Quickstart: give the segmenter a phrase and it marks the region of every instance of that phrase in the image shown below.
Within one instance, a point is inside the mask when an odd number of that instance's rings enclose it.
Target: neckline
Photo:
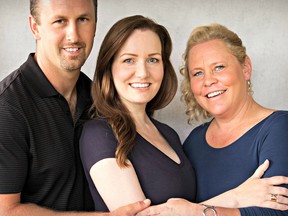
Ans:
[[[219,150],[228,148],[232,146],[240,140],[247,134],[254,130],[258,125],[262,124],[268,119],[276,113],[279,112],[276,110],[274,111],[270,114],[254,125],[239,137],[235,140],[229,144],[223,147],[217,148],[218,147],[213,147],[213,146],[209,144],[206,137],[207,131],[210,125],[213,120],[213,119],[209,122],[207,122],[207,127],[205,129],[205,135],[204,137],[206,145],[210,148],[215,150]]]
[[[171,161],[176,165],[178,166],[182,166],[183,164],[183,159],[177,148],[173,145],[172,146],[170,142],[165,135],[161,130],[159,126],[156,121],[152,118],[151,119],[152,123],[153,123],[159,132],[163,137],[165,139],[167,143],[172,149],[178,157],[180,161],[180,163],[178,163],[171,158],[155,146],[147,140],[140,134],[137,131],[137,136],[144,141],[144,143],[150,146],[157,151],[162,155]]]

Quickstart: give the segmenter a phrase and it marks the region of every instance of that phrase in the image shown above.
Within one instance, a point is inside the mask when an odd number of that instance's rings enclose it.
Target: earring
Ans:
[[[251,95],[253,94],[252,85],[250,80],[247,81],[248,89],[248,94]]]

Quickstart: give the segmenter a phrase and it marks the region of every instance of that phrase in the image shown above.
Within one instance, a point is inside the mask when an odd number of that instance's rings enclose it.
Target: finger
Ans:
[[[267,159],[263,162],[265,163],[263,163],[259,166],[251,177],[252,178],[261,178],[267,169],[268,169],[269,165],[269,160]]]
[[[267,208],[271,208],[272,209],[284,211],[288,210],[288,205],[276,202],[267,201],[263,207]]]
[[[288,184],[288,177],[284,176],[275,176],[271,177],[263,179],[265,182],[266,180],[268,184],[275,185]]]
[[[148,216],[159,215],[161,211],[162,213],[164,210],[164,206],[163,206],[160,204],[161,205],[151,206],[150,207],[145,209],[137,214],[136,216]]]
[[[148,207],[151,203],[152,202],[148,199],[146,199],[146,200],[133,203],[122,207],[110,213],[111,216],[130,216],[135,215],[139,212],[143,210]]]
[[[274,186],[270,188],[269,191],[270,194],[276,194],[284,196],[288,196],[288,189],[284,187],[276,186]]]
[[[135,214],[145,209],[150,206],[151,202],[152,201],[148,199],[144,199],[146,200],[138,202],[131,204],[130,203],[131,207],[132,214]]]
[[[288,205],[288,198],[284,196],[278,195],[277,196],[277,201],[276,199],[277,203],[282,204]]]

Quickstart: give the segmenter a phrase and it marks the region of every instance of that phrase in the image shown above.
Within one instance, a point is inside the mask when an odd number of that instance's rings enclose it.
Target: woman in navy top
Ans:
[[[277,111],[266,108],[256,103],[252,96],[251,83],[252,64],[238,35],[221,25],[217,24],[207,25],[195,28],[189,38],[184,56],[185,64],[181,71],[184,76],[182,87],[183,98],[187,106],[186,112],[189,117],[189,121],[212,118],[209,122],[201,125],[193,130],[184,143],[184,150],[194,167],[197,180],[197,189],[196,202],[221,206],[226,203],[226,207],[232,207],[228,210],[218,207],[204,206],[203,215],[227,215],[231,216],[266,215],[288,215],[288,202],[287,177],[272,177],[276,176],[288,176],[288,111]],[[161,206],[149,209],[150,213],[160,213],[156,215],[173,215],[173,211],[180,215],[196,215],[191,210],[192,203],[182,200],[173,200]],[[270,162],[270,166],[263,176],[266,179],[258,179],[253,177],[247,180],[258,166],[263,163],[267,158]],[[213,197],[222,193],[226,194],[226,201],[216,201]],[[253,191],[266,184],[259,192],[258,200],[253,198]],[[246,183],[259,182],[255,186],[243,187]],[[244,199],[240,198],[244,191],[248,196]],[[236,196],[236,202],[231,192],[232,190]],[[281,187],[273,186],[285,183]],[[267,161],[264,166],[268,165]],[[241,184],[246,180],[245,184]]]
[[[126,204],[150,198],[152,204],[162,203],[172,197],[181,197],[194,202],[195,196],[195,177],[193,168],[184,153],[179,137],[173,129],[166,125],[157,121],[152,118],[153,112],[166,106],[173,98],[177,89],[177,77],[170,61],[170,56],[172,48],[172,44],[169,34],[164,27],[145,17],[136,15],[136,16],[127,17],[114,24],[107,34],[100,48],[92,90],[93,101],[93,119],[84,126],[80,141],[80,152],[89,186],[94,200],[96,211],[111,211]]]

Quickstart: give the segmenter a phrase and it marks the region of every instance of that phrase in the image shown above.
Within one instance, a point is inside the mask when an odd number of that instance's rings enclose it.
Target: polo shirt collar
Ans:
[[[27,61],[23,64],[20,68],[24,77],[39,96],[43,98],[48,97],[59,95],[59,94],[46,77],[38,65],[34,58],[35,53],[31,53],[28,57]]]
[[[21,66],[22,73],[24,77],[39,96],[43,98],[49,97],[58,96],[60,95],[46,77],[38,65],[34,58],[35,53],[31,53],[28,57],[27,61]],[[91,102],[90,91],[91,85],[91,81],[86,75],[81,72],[77,82],[76,84],[77,88],[78,95],[80,96],[81,100],[84,104],[90,104]]]

